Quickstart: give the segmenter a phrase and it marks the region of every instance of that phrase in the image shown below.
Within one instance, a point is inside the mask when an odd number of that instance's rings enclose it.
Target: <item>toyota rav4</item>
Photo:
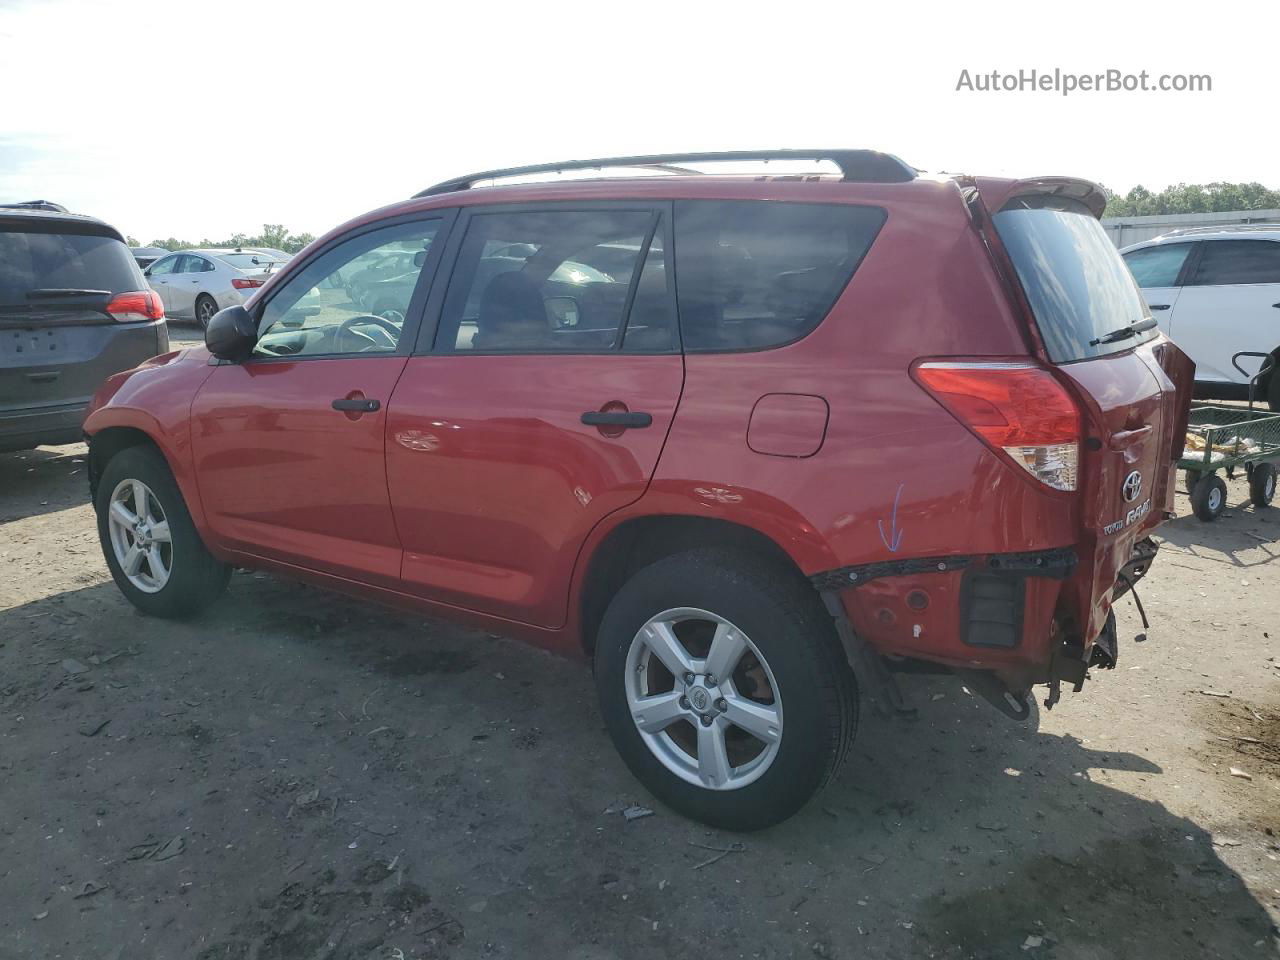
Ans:
[[[756,829],[789,817],[832,777],[852,742],[862,696],[889,713],[909,708],[895,677],[908,668],[950,670],[1011,717],[1027,717],[1032,685],[1047,684],[1047,706],[1118,656],[1113,604],[1148,571],[1157,548],[1149,533],[1170,514],[1193,377],[1192,363],[1157,328],[1131,275],[1101,229],[1102,190],[1085,180],[924,176],[894,157],[869,151],[825,150],[634,157],[491,171],[446,182],[341,226],[306,249],[247,301],[212,318],[204,347],[168,353],[105,382],[85,423],[101,541],[111,573],[128,599],[149,615],[191,615],[224,592],[232,567],[266,569],[591,657],[605,725],[630,769],[660,799],[688,815],[725,828]],[[609,168],[640,174],[535,182],[538,175]],[[369,262],[401,264],[388,285]]]

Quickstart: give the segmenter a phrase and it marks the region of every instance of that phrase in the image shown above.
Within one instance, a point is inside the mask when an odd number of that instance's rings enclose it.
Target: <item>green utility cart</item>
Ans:
[[[1251,501],[1258,507],[1270,506],[1276,492],[1276,467],[1272,461],[1280,458],[1280,413],[1254,411],[1254,395],[1257,384],[1276,364],[1267,354],[1241,352],[1233,355],[1232,364],[1248,377],[1237,361],[1242,356],[1260,357],[1264,361],[1259,371],[1250,378],[1248,408],[1223,404],[1204,404],[1191,407],[1183,455],[1176,463],[1185,470],[1185,483],[1196,516],[1203,521],[1212,521],[1221,515],[1226,505],[1226,484],[1217,471],[1224,471],[1232,477],[1236,468],[1243,465],[1250,484]]]

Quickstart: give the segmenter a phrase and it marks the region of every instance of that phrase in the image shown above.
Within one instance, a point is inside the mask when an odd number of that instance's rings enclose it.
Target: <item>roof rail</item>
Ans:
[[[1180,228],[1158,235],[1162,237],[1169,237],[1208,233],[1261,231],[1270,232],[1280,231],[1280,222],[1264,222],[1250,223],[1246,222],[1232,223],[1228,222],[1222,224]]]
[[[875,151],[855,149],[773,149],[775,150],[660,154],[558,162],[477,172],[438,183],[414,195],[418,198],[469,189],[479,181],[565,171],[616,168],[641,168],[673,173],[691,174],[700,172],[682,166],[691,163],[736,161],[809,160],[825,160],[833,162],[840,170],[844,181],[881,182],[905,182],[916,178],[916,170],[895,156]]]
[[[68,209],[60,204],[45,200],[32,200],[27,201],[0,203],[0,208],[11,209],[25,209],[36,210],[59,213],[69,213]]]

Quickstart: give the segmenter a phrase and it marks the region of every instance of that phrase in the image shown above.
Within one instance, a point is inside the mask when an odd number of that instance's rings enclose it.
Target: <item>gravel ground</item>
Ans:
[[[587,668],[499,638],[385,611],[259,574],[236,574],[227,597],[199,619],[180,624],[142,618],[122,598],[106,573],[87,500],[83,446],[0,456],[0,958],[396,959],[429,957],[1100,958],[1242,958],[1280,955],[1274,927],[1280,905],[1280,659],[1273,639],[1280,602],[1280,510],[1254,511],[1241,480],[1231,483],[1229,515],[1211,526],[1184,515],[1161,528],[1166,547],[1141,592],[1153,624],[1143,643],[1131,603],[1121,603],[1121,664],[1028,725],[1014,725],[946,677],[907,681],[920,718],[890,723],[866,715],[850,762],[834,786],[786,825],[745,837],[712,832],[654,804],[617,759],[600,723]],[[618,810],[631,803],[655,810],[629,821]]]

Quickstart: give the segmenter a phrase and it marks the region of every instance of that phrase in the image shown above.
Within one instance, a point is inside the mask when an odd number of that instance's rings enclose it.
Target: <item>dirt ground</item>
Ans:
[[[1255,511],[1241,479],[1230,484],[1230,513],[1213,526],[1196,521],[1179,494],[1179,518],[1161,528],[1166,547],[1141,591],[1152,624],[1143,643],[1132,603],[1122,602],[1120,663],[1029,725],[1014,725],[947,677],[907,680],[919,720],[884,722],[866,714],[850,762],[835,785],[787,824],[744,837],[710,831],[658,806],[630,777],[605,737],[586,666],[481,633],[384,611],[259,574],[236,574],[227,597],[199,619],[180,624],[142,618],[120,597],[102,561],[87,495],[82,445],[0,455],[0,957],[222,960],[407,960],[411,958],[1051,958],[1065,960],[1276,957],[1280,898],[1280,650],[1280,510]],[[629,821],[616,811],[626,802],[655,808],[652,815]]]

